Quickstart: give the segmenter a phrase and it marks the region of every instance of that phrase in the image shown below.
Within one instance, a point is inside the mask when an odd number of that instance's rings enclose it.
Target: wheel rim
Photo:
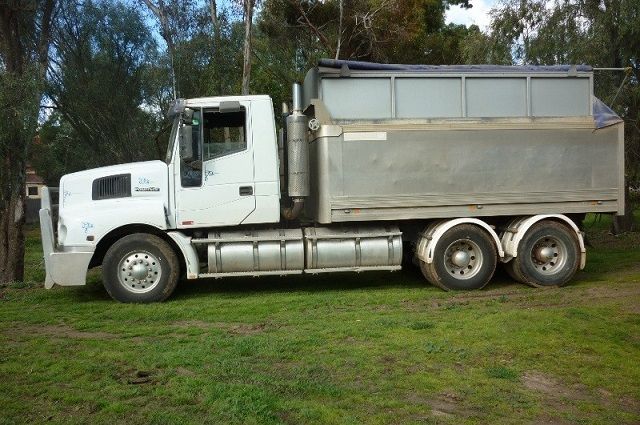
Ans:
[[[545,275],[552,275],[557,273],[563,269],[567,261],[568,255],[568,250],[566,244],[561,240],[553,236],[548,235],[540,238],[534,243],[533,248],[530,255],[533,265],[538,272]]]
[[[444,253],[444,263],[449,274],[457,279],[464,280],[471,279],[479,273],[483,264],[483,255],[479,245],[469,239],[460,239],[451,243],[446,249]]]
[[[127,291],[135,293],[146,293],[154,289],[159,283],[162,273],[159,260],[155,255],[145,251],[134,251],[124,256],[118,266],[118,278],[119,282]]]

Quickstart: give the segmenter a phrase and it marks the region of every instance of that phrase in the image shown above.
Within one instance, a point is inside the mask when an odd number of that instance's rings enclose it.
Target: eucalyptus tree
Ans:
[[[466,27],[444,23],[446,10],[451,7],[472,8],[471,0],[409,0],[400,2],[388,0],[322,0],[303,1],[299,0],[264,0],[259,21],[263,35],[279,41],[275,45],[293,44],[298,47],[296,54],[303,62],[313,63],[319,56],[340,59],[355,59],[388,62],[431,63],[459,63],[459,43],[466,35]]]
[[[41,100],[43,83],[48,65],[50,37],[53,19],[56,14],[56,0],[31,0],[29,1],[0,1],[0,155],[2,162],[0,169],[0,282],[22,280],[24,271],[24,243],[23,226],[25,219],[25,173],[27,155],[36,131]]]
[[[156,43],[137,7],[112,0],[101,0],[96,2],[88,1],[82,2],[64,1],[60,8],[62,12],[56,21],[56,30],[53,37],[52,61],[46,93],[55,110],[54,123],[49,120],[48,125],[62,125],[66,139],[41,137],[41,144],[63,143],[75,146],[78,157],[72,161],[54,156],[65,150],[55,149],[43,150],[53,155],[48,162],[53,166],[61,160],[70,165],[64,172],[76,171],[73,168],[82,168],[158,157],[158,151],[152,143],[154,131],[158,125],[156,112],[146,96],[152,89],[147,78],[149,64],[156,50]],[[43,167],[48,163],[40,161]]]

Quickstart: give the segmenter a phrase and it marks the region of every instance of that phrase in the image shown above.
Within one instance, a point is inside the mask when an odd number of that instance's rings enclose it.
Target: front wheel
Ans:
[[[566,226],[558,222],[545,220],[534,224],[527,232],[518,246],[518,255],[508,264],[510,274],[519,281],[535,287],[562,286],[571,280],[579,268],[580,256],[580,250],[577,238],[574,232]]]
[[[105,288],[112,298],[121,302],[147,303],[162,301],[169,297],[176,287],[179,276],[180,267],[175,253],[169,244],[157,236],[141,233],[126,236],[114,243],[109,249],[105,255],[102,267],[103,281]]]
[[[433,284],[445,290],[465,290],[480,289],[486,285],[493,275],[497,262],[497,252],[491,237],[480,227],[469,224],[461,224],[450,229],[444,233],[435,246],[432,263],[420,262],[421,269],[426,279]]]

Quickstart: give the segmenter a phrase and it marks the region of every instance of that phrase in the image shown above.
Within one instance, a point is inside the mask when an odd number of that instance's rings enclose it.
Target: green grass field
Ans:
[[[349,274],[182,282],[169,302],[151,305],[126,305],[111,301],[94,272],[87,287],[44,289],[42,264],[37,228],[29,231],[27,246],[27,282],[0,287],[0,423],[208,423],[268,424],[431,423],[640,423],[640,233],[610,237],[605,220],[590,223],[588,266],[565,288],[540,290],[517,284],[500,272],[486,289],[477,292],[447,293],[428,285],[414,268],[398,273]]]

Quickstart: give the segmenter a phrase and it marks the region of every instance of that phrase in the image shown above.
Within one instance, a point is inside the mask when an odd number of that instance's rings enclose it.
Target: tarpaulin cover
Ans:
[[[597,97],[593,96],[593,115],[596,126],[597,129],[602,128],[610,126],[618,123],[623,121],[616,113]]]
[[[542,66],[531,65],[521,66],[481,65],[421,65],[387,64],[345,60],[322,59],[318,62],[320,67],[340,69],[345,66],[352,70],[377,71],[431,72],[435,72],[439,73],[446,72],[503,73],[543,73],[556,72],[560,73],[579,72],[591,72],[593,67],[586,65],[564,65]],[[596,128],[603,128],[623,121],[612,109],[611,109],[599,99],[593,96],[593,107],[592,112]]]
[[[340,69],[345,65],[352,70],[385,71],[426,72],[470,72],[487,73],[504,72],[509,73],[516,72],[539,73],[560,72],[565,73],[573,71],[578,72],[590,72],[593,70],[591,66],[585,65],[564,65],[542,66],[531,65],[519,66],[485,65],[417,65],[395,64],[384,64],[358,61],[325,59],[320,59],[318,64],[320,67],[335,68]]]

